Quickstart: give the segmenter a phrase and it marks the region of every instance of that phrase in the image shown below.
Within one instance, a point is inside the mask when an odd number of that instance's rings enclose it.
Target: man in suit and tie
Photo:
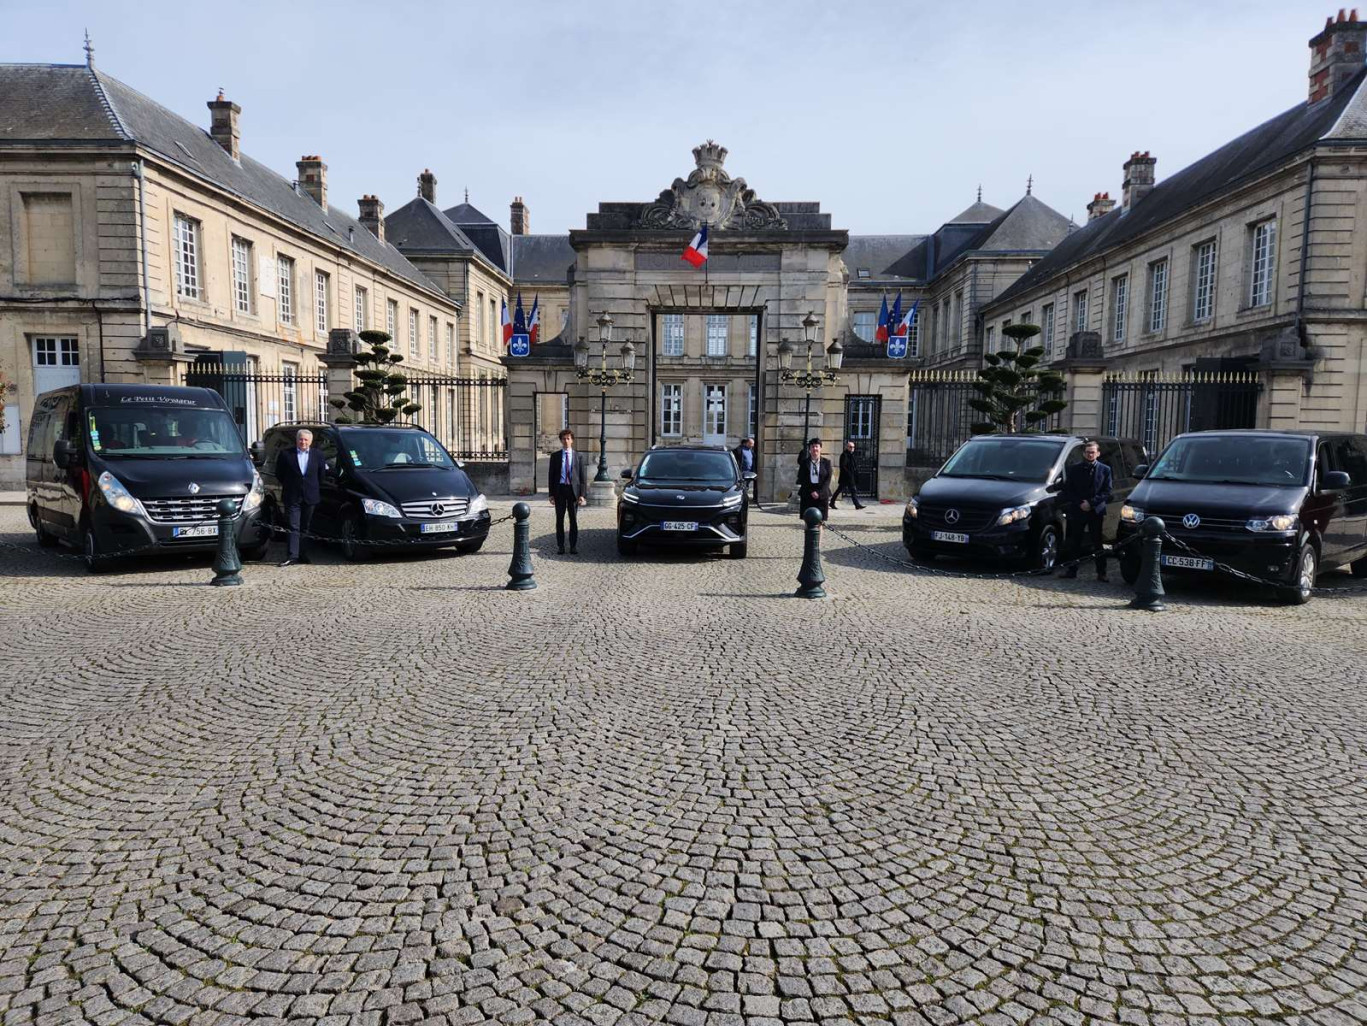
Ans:
[[[282,488],[281,502],[288,517],[289,529],[287,548],[287,558],[278,565],[284,567],[310,561],[302,552],[302,534],[308,532],[316,506],[321,500],[321,486],[325,462],[322,452],[311,449],[313,434],[308,428],[297,431],[294,448],[281,450],[276,459],[275,475]]]
[[[837,500],[842,493],[848,495],[857,511],[864,508],[857,495],[855,478],[856,474],[856,443],[852,440],[847,440],[839,458],[839,484],[830,501],[830,508],[837,508]]]
[[[1083,462],[1070,465],[1066,471],[1062,499],[1067,517],[1066,532],[1066,562],[1081,557],[1084,538],[1090,539],[1090,546],[1094,555],[1097,579],[1103,582],[1108,580],[1106,572],[1106,556],[1103,546],[1103,525],[1106,508],[1112,494],[1113,474],[1111,468],[1099,460],[1100,448],[1096,441],[1088,441],[1083,448]],[[1070,566],[1063,572],[1062,577],[1075,578],[1078,572],[1077,566]]]
[[[821,509],[824,524],[829,515],[830,493],[830,485],[832,470],[830,461],[822,456],[822,444],[819,439],[813,438],[808,441],[806,453],[799,461],[796,483],[799,492],[801,513],[811,506]]]
[[[563,449],[551,456],[548,477],[548,487],[551,502],[556,509],[556,535],[559,554],[565,553],[565,520],[567,513],[569,520],[569,546],[571,554],[577,554],[578,529],[577,516],[577,507],[585,505],[588,488],[587,467],[583,455],[574,449],[572,431],[565,429],[558,434]]]

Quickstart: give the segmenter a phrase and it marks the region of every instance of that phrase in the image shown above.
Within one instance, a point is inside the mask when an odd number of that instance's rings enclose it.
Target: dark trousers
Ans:
[[[1078,509],[1072,509],[1067,512],[1067,526],[1065,562],[1082,557],[1084,550],[1093,554],[1098,575],[1104,574],[1106,567],[1106,556],[1103,546],[1103,531],[1104,515]]]
[[[829,519],[829,503],[832,501],[828,493],[821,492],[818,499],[811,499],[811,486],[804,486],[800,491],[800,513],[805,513],[806,509],[813,507],[817,508],[822,512],[823,523]]]
[[[556,527],[557,546],[563,550],[565,543],[565,520],[568,513],[569,525],[569,545],[571,549],[577,549],[578,529],[577,514],[578,504],[571,485],[558,484],[555,491]]]
[[[856,508],[862,505],[857,494],[855,477],[853,473],[847,474],[841,473],[838,486],[830,501],[833,506],[842,494],[847,495]]]
[[[289,505],[285,507],[288,519],[289,531],[287,542],[287,557],[291,559],[299,559],[302,554],[302,534],[308,533],[316,506],[312,504],[300,503]]]

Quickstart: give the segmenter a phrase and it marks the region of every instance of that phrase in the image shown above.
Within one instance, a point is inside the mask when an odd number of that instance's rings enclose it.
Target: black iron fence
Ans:
[[[1176,435],[1189,431],[1256,427],[1259,397],[1263,387],[1259,375],[1249,372],[1196,372],[1173,376],[1128,377],[1119,375],[1108,377],[1103,384],[1103,434],[1138,439],[1155,455]]]
[[[906,436],[906,464],[910,467],[939,467],[972,433],[972,424],[984,421],[984,415],[969,404],[980,395],[973,384],[979,379],[974,371],[913,370],[910,375]],[[1055,414],[1031,428],[1039,431],[1062,430],[1064,414]]]
[[[268,428],[278,423],[329,420],[328,385],[325,372],[305,373],[287,366],[279,373],[260,373],[249,364],[202,361],[186,365],[183,376],[183,385],[210,388],[224,397],[246,445],[261,438]]]
[[[411,419],[437,437],[455,458],[468,462],[506,463],[509,459],[505,422],[507,383],[506,378],[446,377],[405,371],[408,379],[408,394],[422,409]]]

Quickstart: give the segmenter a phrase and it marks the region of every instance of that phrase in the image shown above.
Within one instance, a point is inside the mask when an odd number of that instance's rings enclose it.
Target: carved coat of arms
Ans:
[[[775,205],[758,200],[743,178],[732,178],[723,167],[728,150],[710,140],[693,150],[696,166],[687,179],[676,178],[671,187],[661,192],[657,200],[644,208],[637,227],[669,229],[697,229],[705,223],[712,229],[753,230],[788,228]]]

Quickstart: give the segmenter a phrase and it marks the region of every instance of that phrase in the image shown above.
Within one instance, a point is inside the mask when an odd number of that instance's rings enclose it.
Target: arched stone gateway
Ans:
[[[744,181],[725,172],[726,149],[710,141],[694,149],[695,169],[649,202],[603,202],[569,238],[576,257],[571,273],[569,318],[560,340],[535,347],[528,358],[508,358],[512,488],[516,491],[544,487],[546,460],[560,426],[567,421],[583,451],[598,456],[600,388],[576,378],[572,344],[581,337],[589,343],[594,367],[600,359],[598,318],[606,312],[613,321],[610,367],[623,340],[633,342],[637,354],[633,381],[607,390],[607,469],[614,482],[651,444],[688,441],[736,445],[748,433],[757,438],[761,499],[781,502],[792,489],[796,457],[802,446],[804,392],[779,380],[776,348],[786,338],[796,346],[795,366],[805,365],[803,318],[810,312],[817,319],[815,361],[846,324],[846,269],[841,257],[850,239],[815,202],[764,202]],[[886,497],[899,497],[903,486],[904,434],[897,411],[906,409],[906,368],[895,361],[863,358],[849,362],[834,384],[812,394],[810,427],[835,451],[845,431],[845,395],[881,396],[889,423],[875,425],[872,440],[890,473],[881,475]],[[681,258],[693,235],[705,223],[709,231],[709,261],[697,270]]]

